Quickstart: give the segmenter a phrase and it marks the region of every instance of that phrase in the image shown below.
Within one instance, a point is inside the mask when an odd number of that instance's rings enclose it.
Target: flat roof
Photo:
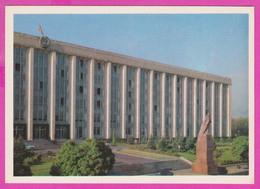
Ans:
[[[105,62],[109,62],[134,67],[139,67],[148,70],[152,70],[160,72],[164,72],[170,74],[175,74],[180,76],[184,76],[192,78],[196,78],[202,80],[213,81],[219,83],[228,84],[232,84],[231,78],[216,75],[203,72],[196,71],[184,68],[174,66],[160,63],[158,62],[146,60],[142,59],[105,51],[82,46],[63,42],[50,39],[50,45],[46,49],[41,47],[39,43],[40,37],[35,36],[22,33],[14,32],[14,44],[26,47],[32,47],[38,49],[46,50],[51,52],[52,51],[69,55],[73,55],[78,57],[90,59],[89,58]]]

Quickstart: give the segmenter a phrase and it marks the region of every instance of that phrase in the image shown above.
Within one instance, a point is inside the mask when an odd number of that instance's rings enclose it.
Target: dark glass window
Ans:
[[[157,105],[154,106],[154,111],[157,111]]]
[[[83,93],[83,86],[79,86],[79,92],[82,93]]]
[[[131,128],[129,126],[126,131],[127,136],[128,135],[131,135]]]
[[[131,91],[128,92],[128,97],[131,98]]]
[[[100,127],[94,127],[94,135],[100,135],[101,134],[100,131]]]
[[[18,63],[15,64],[15,69],[16,71],[20,71],[20,64]]]
[[[128,115],[128,123],[131,123],[131,115]]]
[[[130,88],[131,86],[131,80],[128,80],[128,84]]]
[[[80,79],[83,80],[83,73],[80,73]]]
[[[43,89],[43,83],[44,82],[40,81],[40,89]]]
[[[133,109],[132,108],[131,104],[130,102],[128,108],[129,106],[129,110]]]
[[[101,89],[99,88],[97,88],[97,95],[100,95],[101,93]]]
[[[64,70],[61,70],[61,77],[64,77]]]
[[[60,100],[60,104],[63,105],[64,105],[64,98],[61,98]]]
[[[100,101],[97,101],[97,107],[100,108],[101,104],[100,106]]]
[[[80,60],[80,66],[83,67],[83,60]]]
[[[118,67],[114,66],[114,72],[117,72],[117,68]]]
[[[101,64],[99,63],[96,65],[98,66],[98,70],[102,69],[101,68]]]
[[[79,129],[78,137],[82,137],[82,132],[83,134],[82,129],[82,127],[77,128]]]

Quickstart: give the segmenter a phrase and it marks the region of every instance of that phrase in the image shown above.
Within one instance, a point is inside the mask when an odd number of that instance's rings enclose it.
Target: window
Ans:
[[[101,106],[101,104],[99,100],[97,102],[97,107],[100,108]]]
[[[99,71],[101,68],[101,64],[99,63],[97,65]]]
[[[131,123],[131,115],[128,115],[128,123]]]
[[[114,71],[116,74],[117,70],[117,66],[112,67],[114,68]]]
[[[60,100],[60,104],[63,105],[64,105],[64,98],[61,98]]]
[[[20,65],[21,64],[17,63],[15,65],[15,71],[20,71]]]
[[[61,77],[64,77],[64,70],[61,70]]]
[[[178,77],[177,80],[178,84],[180,81]]]
[[[128,108],[130,111],[132,108],[131,103],[129,103]]]
[[[43,83],[44,82],[40,81],[40,89],[43,89]]]
[[[100,135],[101,134],[100,131],[100,127],[94,127],[94,135]]]
[[[97,95],[100,95],[101,93],[101,89],[99,88],[97,88]]]
[[[197,99],[197,104],[199,104],[199,99]]]
[[[180,90],[178,86],[177,89],[178,94]]]
[[[154,106],[154,111],[157,111],[157,105]]]
[[[83,80],[83,73],[80,73],[80,79]]]
[[[128,80],[128,84],[130,88],[131,86],[131,80]]]
[[[82,93],[83,93],[83,86],[79,86],[79,92]]]
[[[155,73],[154,77],[155,75],[155,79],[157,79],[157,73]]]
[[[126,135],[131,135],[131,128],[129,126],[126,131]]]
[[[131,91],[128,92],[128,97],[131,98]]]
[[[82,132],[83,134],[82,130],[82,127],[78,127],[78,137],[82,137]]]
[[[80,66],[83,67],[83,60],[80,60]]]

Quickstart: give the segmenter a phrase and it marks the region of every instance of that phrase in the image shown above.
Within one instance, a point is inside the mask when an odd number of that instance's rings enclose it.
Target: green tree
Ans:
[[[154,139],[151,135],[148,139],[147,144],[147,148],[150,149],[156,149],[156,144]]]
[[[99,175],[107,175],[112,168],[115,161],[115,158],[110,147],[106,146],[104,142],[97,141],[96,139],[88,139],[83,142],[76,145],[73,141],[69,141],[62,145],[60,152],[59,151],[57,155],[57,159],[55,163],[51,169],[51,175],[55,175],[68,176],[70,175],[75,176],[81,176],[92,175],[90,176]]]
[[[24,164],[24,160],[29,157],[33,156],[33,153],[29,150],[25,149],[25,145],[22,139],[23,138],[15,138],[14,141],[14,176],[31,176],[32,174],[32,173],[29,166],[25,165]]]
[[[165,151],[167,146],[167,142],[166,142],[165,138],[161,138],[156,144],[156,149],[161,151]]]
[[[115,130],[113,130],[113,136],[112,141],[113,145],[116,145],[116,139]]]
[[[246,160],[244,161],[248,160],[248,136],[241,136],[239,137],[238,137],[233,140],[231,150],[233,155],[237,157],[241,160]]]
[[[249,121],[248,123],[248,118],[239,118],[237,119],[232,119],[232,137],[244,136],[248,136],[248,127]]]

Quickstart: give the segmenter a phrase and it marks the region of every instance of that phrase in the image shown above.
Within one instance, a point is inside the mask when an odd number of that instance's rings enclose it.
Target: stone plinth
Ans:
[[[192,164],[192,168],[191,172],[194,173],[202,174],[207,175],[216,175],[218,174],[218,170],[217,166],[213,160],[213,143],[211,135],[207,133],[207,134],[200,133],[198,137],[198,140],[196,146],[196,159],[193,165]]]

